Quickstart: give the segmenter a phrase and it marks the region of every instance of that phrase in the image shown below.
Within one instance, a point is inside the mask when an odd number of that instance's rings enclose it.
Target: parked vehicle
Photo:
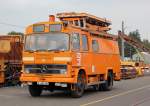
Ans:
[[[149,76],[150,74],[150,68],[148,67],[143,67],[142,69],[144,77],[145,76]]]
[[[135,62],[135,67],[137,71],[137,76],[139,76],[139,77],[144,75],[143,71],[145,70],[143,70],[146,66],[147,65],[143,63],[145,62],[142,62],[138,61],[140,62]]]
[[[36,23],[27,27],[26,29],[25,42],[23,54],[23,73],[21,76],[21,81],[28,84],[31,96],[40,96],[43,90],[47,90],[51,91],[58,90],[67,90],[71,92],[72,97],[81,97],[83,94],[85,89],[89,87],[89,86],[93,86],[96,90],[111,90],[113,86],[113,80],[120,80],[120,58],[117,40],[115,36],[107,33],[108,30],[110,30],[109,25],[110,25],[110,21],[91,15],[84,13],[60,13],[56,15],[60,19],[60,23],[55,21],[55,16],[50,15],[49,20],[51,21],[46,22],[42,22]]]
[[[137,72],[135,68],[132,66],[123,66],[125,67],[121,68],[121,78],[124,79],[128,79],[135,78],[137,76]]]
[[[122,61],[121,64],[121,78],[124,79],[128,79],[135,78],[138,74],[138,73],[135,67],[135,62],[127,61]]]
[[[22,37],[17,35],[13,35],[11,36],[7,35],[3,35],[3,37],[1,34],[0,39],[0,85],[2,86],[6,86],[15,85],[20,83],[19,78],[21,73],[22,65],[22,47],[23,49],[22,44],[23,46],[22,41]]]

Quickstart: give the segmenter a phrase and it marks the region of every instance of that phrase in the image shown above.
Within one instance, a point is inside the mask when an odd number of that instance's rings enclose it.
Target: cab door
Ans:
[[[101,59],[100,58],[99,47],[99,43],[97,39],[93,38],[91,42],[92,54],[92,63],[91,68],[92,74],[98,74],[100,70],[100,63]]]
[[[87,35],[85,34],[81,34],[80,39],[81,37],[81,63],[85,70],[87,74],[88,74],[92,73],[90,72],[91,68],[91,63],[92,59],[91,54],[89,51],[89,39]]]

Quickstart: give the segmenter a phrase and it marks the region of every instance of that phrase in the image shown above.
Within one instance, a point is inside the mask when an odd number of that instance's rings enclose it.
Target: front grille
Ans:
[[[67,65],[58,65],[54,64],[56,65],[50,64],[38,64],[36,65],[25,65],[24,68],[25,71],[28,71],[28,73],[37,73],[52,74],[63,74],[63,71],[64,73],[67,69]]]

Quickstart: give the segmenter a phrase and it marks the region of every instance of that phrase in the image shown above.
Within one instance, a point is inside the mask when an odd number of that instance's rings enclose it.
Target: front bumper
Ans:
[[[22,74],[20,78],[20,81],[25,83],[28,82],[52,82],[67,83],[76,83],[77,81],[77,80],[76,76],[72,77],[64,77],[60,76],[59,78],[57,75],[57,77],[54,75],[50,76],[52,75],[48,76],[48,75],[43,76],[45,75],[34,75]]]

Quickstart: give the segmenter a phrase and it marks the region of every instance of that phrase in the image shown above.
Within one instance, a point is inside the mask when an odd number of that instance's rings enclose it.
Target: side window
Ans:
[[[82,50],[84,51],[88,51],[88,40],[86,35],[82,35]]]
[[[99,52],[99,45],[97,40],[92,40],[92,48],[93,52]]]
[[[75,20],[74,22],[75,26],[79,26],[78,20]]]
[[[72,50],[78,50],[79,52],[80,48],[80,37],[78,33],[73,33],[71,37]]]
[[[82,18],[80,21],[80,27],[84,27],[84,22]]]

